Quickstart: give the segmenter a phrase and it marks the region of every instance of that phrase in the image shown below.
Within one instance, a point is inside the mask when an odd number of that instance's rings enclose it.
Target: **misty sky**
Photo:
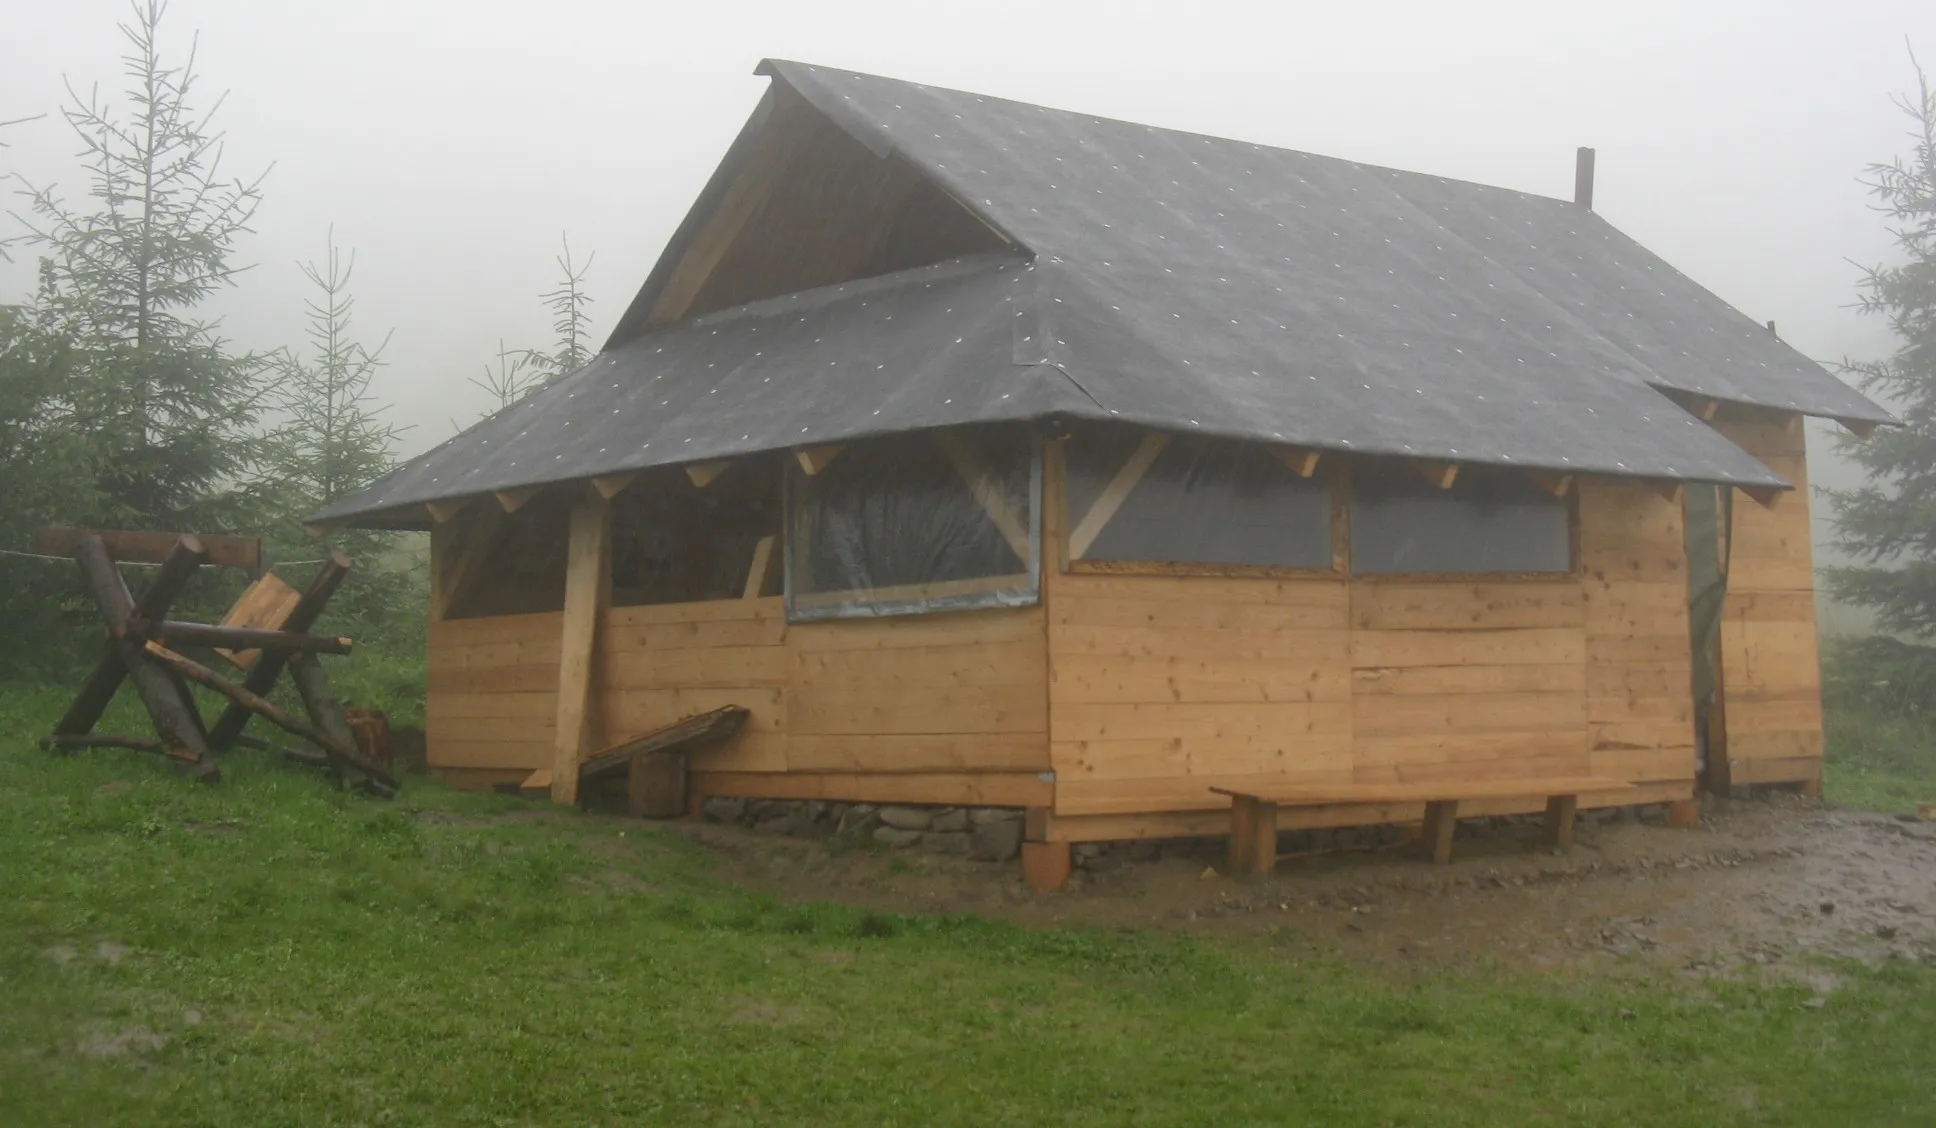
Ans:
[[[219,304],[229,336],[251,348],[297,341],[304,288],[295,262],[322,254],[327,226],[357,254],[358,319],[369,340],[395,329],[381,386],[420,451],[478,416],[486,396],[469,384],[497,347],[546,344],[549,322],[535,295],[551,286],[560,234],[597,257],[590,280],[601,341],[767,84],[749,72],[763,56],[791,58],[1570,198],[1575,146],[1599,148],[1596,206],[1611,221],[1816,359],[1872,355],[1890,346],[1882,325],[1851,312],[1855,267],[1888,255],[1888,240],[1855,177],[1865,163],[1906,152],[1905,123],[1888,98],[1912,85],[1905,35],[1936,65],[1936,5],[1926,0],[1628,3],[983,3],[971,7],[838,1],[704,4],[418,0],[174,0],[164,34],[178,56],[197,31],[205,96],[226,90],[227,166],[239,174],[275,164],[243,261],[259,264]],[[0,120],[47,111],[48,118],[6,131],[0,169],[84,191],[60,109],[63,78],[118,90],[122,0],[0,0]],[[30,260],[0,266],[0,302],[24,296],[32,281]]]

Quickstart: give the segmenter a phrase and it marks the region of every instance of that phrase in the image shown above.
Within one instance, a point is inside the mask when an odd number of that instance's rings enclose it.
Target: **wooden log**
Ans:
[[[701,745],[726,738],[738,732],[749,716],[749,710],[738,706],[727,706],[710,712],[687,718],[610,747],[584,759],[579,766],[579,779],[583,781],[628,768],[635,756]]]
[[[139,647],[118,638],[111,643],[113,654],[139,692],[163,745],[164,755],[195,765],[202,765],[208,749],[194,705],[161,668],[144,660]],[[75,558],[94,591],[98,608],[110,626],[121,625],[137,607],[100,537],[89,535],[75,549]],[[199,565],[204,552],[191,538],[182,538],[155,580],[144,593],[140,607],[165,606]],[[72,707],[62,724],[85,722],[74,731],[90,729],[98,716],[79,718]]]
[[[340,553],[332,555],[308,586],[283,625],[285,632],[305,633],[320,615],[350,570],[350,561]],[[255,695],[267,693],[280,675],[289,657],[287,652],[268,649],[250,669],[242,687]],[[226,709],[209,732],[209,743],[215,749],[225,748],[234,741],[246,725],[252,710],[236,702]]]
[[[1269,874],[1275,870],[1277,844],[1277,806],[1249,795],[1233,796],[1231,812],[1231,831],[1229,839],[1229,863],[1233,874]]]
[[[208,783],[220,782],[220,768],[211,760],[206,759],[197,761],[182,759],[161,740],[114,734],[50,734],[39,738],[39,746],[45,751],[65,751],[101,747],[115,747],[160,754],[174,761],[189,778]]]
[[[155,621],[131,618],[119,634],[133,641],[157,641],[169,645],[194,645],[241,650],[264,648],[282,649],[287,651],[345,655],[351,653],[355,642],[351,638],[323,636],[297,632],[251,628],[225,627],[186,621],[168,620]]]
[[[1425,808],[1424,831],[1423,838],[1434,864],[1443,865],[1450,863],[1459,805],[1458,800],[1443,800],[1427,803]]]
[[[278,755],[286,761],[312,766],[327,767],[330,761],[327,754],[319,750],[272,744],[262,739],[244,734],[237,737],[234,743],[239,746],[267,752]]]
[[[590,491],[572,507],[567,542],[566,587],[561,623],[560,660],[554,732],[551,796],[554,802],[570,804],[577,802],[581,760],[585,758],[589,741],[593,654],[599,616],[609,603],[611,510],[607,496]]]
[[[45,751],[72,750],[100,747],[117,747],[165,754],[165,748],[161,740],[114,734],[57,734],[42,735],[38,740],[39,747]]]
[[[313,725],[328,737],[331,743],[323,746],[340,762],[339,768],[393,785],[393,780],[387,767],[374,763],[363,755],[344,708],[330,686],[318,660],[313,654],[303,653],[292,657],[289,662],[290,675]]]
[[[31,551],[50,556],[71,556],[88,536],[100,537],[113,560],[132,563],[163,563],[172,555],[181,539],[190,539],[206,551],[205,563],[255,570],[261,564],[260,538],[215,534],[185,534],[149,531],[95,530],[80,528],[49,528],[38,531],[33,537]]]
[[[325,733],[250,690],[179,654],[153,642],[148,642],[141,648],[145,654],[188,679],[229,698],[235,705],[260,716],[295,736],[308,740],[335,756],[352,762],[357,759],[353,748],[345,746]]]
[[[136,615],[162,616],[206,558],[206,550],[199,538],[177,537],[172,551],[164,558],[163,566],[137,601],[130,598],[118,572],[110,567],[115,582],[105,589],[112,606],[100,605],[111,634],[119,624]],[[81,733],[90,730],[105,710],[128,672],[117,649],[111,645],[54,729],[56,733]],[[89,564],[80,564],[99,602],[103,594],[101,579],[89,574]]]
[[[1577,795],[1556,795],[1548,798],[1544,818],[1544,830],[1547,843],[1553,846],[1570,846],[1574,840],[1575,820],[1578,799]]]

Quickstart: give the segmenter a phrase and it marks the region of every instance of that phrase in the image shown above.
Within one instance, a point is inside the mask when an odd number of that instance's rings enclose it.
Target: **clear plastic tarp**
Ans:
[[[789,521],[786,541],[785,588],[790,619],[857,617],[1033,603],[1039,590],[1040,444],[1024,433],[949,429],[848,444],[810,476],[797,466],[789,468]]]
[[[1332,566],[1332,520],[1328,476],[1320,471],[1307,478],[1297,472],[1301,452],[1280,452],[1261,444],[1116,429],[1084,429],[1073,436],[1066,447],[1071,560],[1253,566],[1330,570]]]
[[[1523,472],[1463,464],[1451,488],[1441,489],[1407,465],[1360,462],[1354,466],[1351,494],[1350,529],[1352,572],[1360,574],[1439,574],[1565,572],[1572,568],[1569,503],[1538,486]]]

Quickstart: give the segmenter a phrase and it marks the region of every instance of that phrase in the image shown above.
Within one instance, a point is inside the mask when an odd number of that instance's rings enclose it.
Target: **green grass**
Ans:
[[[1893,716],[1831,704],[1825,711],[1826,752],[1824,766],[1825,797],[1845,806],[1895,813],[1909,813],[1918,802],[1936,801],[1936,721],[1921,716]]]
[[[1027,929],[973,917],[894,915],[752,895],[720,879],[704,851],[646,825],[567,814],[519,817],[532,806],[413,781],[395,804],[348,797],[314,774],[238,753],[218,787],[188,785],[152,757],[109,750],[56,759],[30,747],[66,694],[0,689],[0,1124],[28,1125],[1087,1124],[1541,1125],[1929,1124],[1929,1057],[1936,1044],[1936,971],[1907,965],[1841,969],[1845,985],[1822,1001],[1799,985],[1685,980],[1635,967],[1619,978],[1550,977],[1492,968],[1404,975],[1351,963],[1292,933],[1223,944],[1162,933]]]

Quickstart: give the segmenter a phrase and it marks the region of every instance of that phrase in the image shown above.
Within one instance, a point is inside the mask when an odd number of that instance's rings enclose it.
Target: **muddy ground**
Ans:
[[[1936,823],[1840,809],[1788,794],[1739,801],[1709,801],[1698,829],[1675,829],[1627,818],[1582,825],[1573,847],[1543,848],[1536,825],[1499,820],[1462,823],[1454,863],[1437,868],[1415,858],[1415,847],[1344,851],[1286,859],[1272,878],[1221,877],[1221,844],[1208,842],[1107,850],[1058,894],[1035,894],[1021,883],[1016,863],[983,863],[911,850],[850,848],[715,824],[684,821],[662,825],[717,850],[725,877],[793,899],[825,899],[896,911],[971,912],[1027,923],[1141,926],[1237,935],[1282,929],[1355,957],[1416,965],[1488,963],[1537,968],[1621,966],[1653,961],[1698,974],[1760,967],[1814,981],[1825,975],[1819,957],[1936,962]]]

